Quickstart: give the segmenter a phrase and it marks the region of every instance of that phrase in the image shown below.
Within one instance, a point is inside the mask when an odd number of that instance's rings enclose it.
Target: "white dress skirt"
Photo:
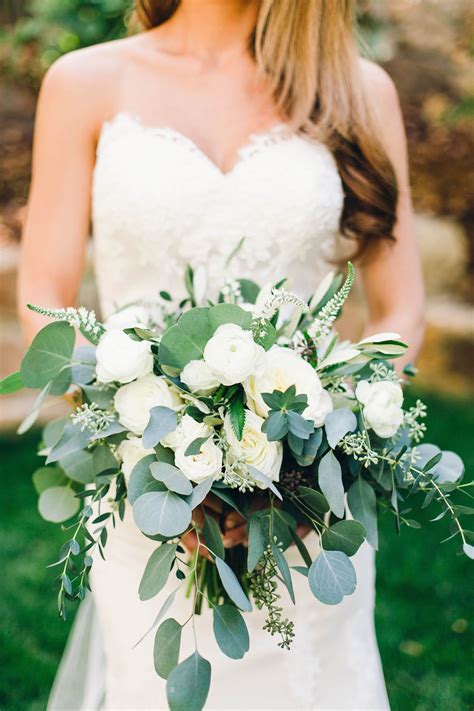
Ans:
[[[182,275],[187,263],[198,269],[210,296],[225,278],[245,277],[266,285],[288,276],[290,288],[307,297],[329,269],[327,259],[334,255],[343,200],[343,189],[333,156],[324,144],[290,132],[284,125],[250,138],[232,170],[225,174],[188,139],[170,128],[150,127],[129,114],[120,114],[104,125],[98,148],[93,191],[93,210],[96,274],[103,316],[135,300],[156,301],[159,289],[181,298],[184,294]],[[383,711],[389,707],[374,629],[375,568],[373,550],[365,543],[353,559],[358,579],[357,591],[337,606],[325,606],[314,598],[303,575],[293,573],[297,606],[292,605],[284,588],[281,592],[285,616],[295,622],[295,637],[291,651],[279,649],[276,639],[263,630],[264,610],[245,615],[250,634],[250,650],[242,660],[232,661],[221,653],[213,637],[211,614],[205,605],[197,623],[199,652],[212,663],[211,688],[205,709],[217,711],[279,709]],[[139,601],[138,588],[146,563],[156,545],[137,530],[128,506],[124,522],[109,531],[105,560],[95,557],[91,578],[93,593],[81,606],[48,705],[48,711],[159,711],[167,709],[165,682],[156,675],[153,664],[153,632],[135,646],[151,625],[165,599],[179,583],[173,575],[158,596],[146,602]],[[191,602],[181,588],[168,614],[183,622],[189,615]],[[191,631],[185,628],[180,659],[194,651]],[[294,546],[285,553],[291,566],[302,562]],[[313,533],[306,541],[313,556],[317,553],[318,540]],[[242,238],[246,238],[229,266],[225,266],[227,258]]]

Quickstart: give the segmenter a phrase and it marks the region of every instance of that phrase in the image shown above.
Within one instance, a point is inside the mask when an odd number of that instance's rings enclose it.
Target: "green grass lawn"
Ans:
[[[391,517],[386,516],[381,523],[381,550],[378,557],[378,600],[376,618],[378,636],[392,708],[396,711],[466,711],[474,705],[474,687],[472,650],[474,646],[474,626],[473,563],[456,555],[456,545],[452,542],[440,545],[441,539],[447,535],[447,523],[442,521],[422,530],[404,529],[402,537],[396,537]],[[54,571],[45,567],[53,561],[64,536],[58,528],[41,520],[36,509],[36,498],[30,475],[37,465],[35,452],[38,432],[21,438],[5,435],[0,438],[2,485],[0,516],[0,566],[1,574],[0,623],[0,708],[4,711],[42,711],[45,707],[49,688],[70,626],[60,621],[56,613],[53,585]],[[442,447],[455,450],[463,456],[471,476],[474,469],[474,452],[468,441],[474,429],[474,413],[468,402],[432,396],[423,396],[430,410],[428,441],[434,441]]]

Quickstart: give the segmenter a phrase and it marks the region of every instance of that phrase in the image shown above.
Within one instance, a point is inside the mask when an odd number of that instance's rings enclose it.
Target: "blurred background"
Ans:
[[[463,456],[470,478],[474,468],[472,437],[474,429],[473,393],[474,205],[472,186],[474,173],[474,93],[473,50],[474,8],[470,0],[358,0],[361,40],[368,55],[386,68],[398,87],[408,136],[417,237],[421,251],[428,295],[427,310],[428,327],[416,384],[407,396],[410,401],[420,395],[429,407],[429,437],[443,448],[456,450]],[[382,522],[382,542],[378,560],[377,629],[392,708],[398,711],[444,709],[463,711],[474,708],[473,650],[474,604],[468,559],[456,558],[454,542],[439,544],[449,534],[443,521],[424,530],[407,530],[398,538],[389,519]],[[23,346],[15,312],[15,278],[30,175],[31,147],[36,98],[41,79],[48,66],[67,51],[124,35],[130,0],[3,0],[0,4],[0,308],[1,348],[0,377],[18,368]],[[13,432],[29,406],[23,394],[3,399],[0,405],[0,451],[2,475],[0,523],[0,565],[3,591],[0,601],[0,707],[5,711],[42,711],[69,628],[56,617],[53,584],[54,572],[46,569],[62,542],[62,533],[39,518],[30,475],[36,466],[37,431],[17,440]],[[92,270],[87,269],[80,302],[93,308],[96,301]],[[354,298],[350,308],[353,324],[364,318],[359,299]]]

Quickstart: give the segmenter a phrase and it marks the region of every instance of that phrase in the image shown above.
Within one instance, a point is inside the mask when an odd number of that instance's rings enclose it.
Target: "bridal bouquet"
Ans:
[[[185,586],[190,597],[190,623],[205,603],[212,608],[214,633],[222,653],[237,660],[249,651],[249,635],[243,614],[255,608],[267,610],[265,629],[288,649],[295,633],[279,602],[283,586],[295,604],[292,575],[303,575],[316,599],[333,606],[354,592],[357,580],[351,558],[365,540],[377,549],[377,517],[382,511],[391,514],[397,527],[420,525],[410,517],[409,497],[421,492],[425,506],[436,507],[436,518],[451,517],[451,532],[466,555],[474,558],[473,534],[465,530],[460,517],[474,510],[454,502],[453,494],[467,494],[462,462],[456,454],[422,442],[425,431],[423,402],[405,409],[401,378],[391,363],[408,348],[395,333],[379,333],[355,343],[341,342],[333,327],[353,284],[354,270],[349,262],[347,277],[328,275],[307,303],[285,289],[284,282],[262,288],[246,278],[225,283],[216,303],[201,303],[198,275],[189,268],[184,276],[189,296],[178,305],[166,291],[156,304],[134,304],[114,314],[105,324],[97,321],[93,311],[29,307],[54,319],[40,331],[25,354],[19,370],[0,383],[3,394],[25,387],[41,389],[34,407],[20,427],[20,434],[34,423],[45,396],[74,391],[75,407],[72,415],[46,424],[39,454],[46,462],[32,477],[39,496],[39,511],[46,520],[63,524],[68,537],[57,559],[59,613],[66,616],[65,599],[84,598],[95,551],[104,556],[108,526],[123,518],[129,505],[138,528],[156,543],[137,592],[143,601],[156,596],[172,575],[177,585],[156,617],[155,669],[166,680],[170,709],[202,709],[209,693],[211,664],[197,653],[180,662],[180,639],[184,625],[167,616],[178,588]],[[230,511],[247,525],[248,545],[225,549],[221,528]],[[303,526],[319,536],[320,549],[314,560],[304,543]],[[284,551],[291,545],[297,546],[302,563],[290,569]],[[197,550],[188,557],[180,539],[188,532],[194,532]],[[77,328],[92,344],[74,347]],[[409,365],[403,375],[415,374]]]

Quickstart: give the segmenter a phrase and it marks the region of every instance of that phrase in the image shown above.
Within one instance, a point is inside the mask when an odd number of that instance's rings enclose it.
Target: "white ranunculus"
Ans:
[[[282,442],[269,441],[265,433],[261,430],[264,420],[252,411],[246,409],[245,416],[245,423],[241,440],[239,441],[234,432],[229,415],[224,416],[224,429],[230,448],[231,460],[241,459],[258,470],[272,481],[278,481],[281,467],[283,452]],[[267,488],[264,484],[258,483],[259,488]]]
[[[114,404],[118,414],[120,423],[135,434],[142,435],[149,421],[151,407],[160,406],[176,409],[182,405],[181,399],[168,385],[163,377],[149,374],[137,380],[120,387],[117,391],[114,398]]]
[[[204,350],[204,360],[221,384],[228,386],[241,382],[256,372],[264,357],[264,350],[260,345],[256,344],[250,331],[242,329],[238,324],[227,323],[219,326],[214,334],[207,343]]]
[[[199,483],[209,478],[214,478],[222,471],[222,461],[223,457],[221,449],[216,445],[212,439],[208,439],[201,447],[200,452],[194,455],[186,455],[185,452],[190,442],[184,442],[175,450],[175,464],[184,474],[188,479],[196,483]]]
[[[128,436],[126,439],[122,440],[117,449],[118,454],[122,460],[122,469],[127,485],[132,471],[135,466],[141,459],[150,454],[154,454],[154,449],[144,449],[141,437]]]
[[[146,328],[149,320],[149,313],[145,307],[137,304],[125,307],[110,315],[104,324],[107,330],[131,328],[137,326]]]
[[[368,426],[373,429],[376,434],[383,438],[388,438],[393,436],[397,431],[402,423],[404,415],[402,407],[403,401],[403,392],[401,386],[390,381],[381,381],[370,383],[365,380],[361,380],[356,387],[356,396],[358,400],[363,406],[363,416]]]
[[[249,407],[262,417],[266,417],[269,409],[262,397],[262,393],[270,393],[276,390],[285,391],[292,385],[296,386],[296,394],[306,394],[308,401],[308,406],[302,414],[305,418],[313,420],[317,427],[323,424],[326,416],[333,408],[332,400],[329,395],[323,388],[319,378],[313,367],[293,350],[275,345],[266,353],[265,366],[261,371],[251,376],[243,383]]]
[[[128,383],[151,372],[153,368],[153,358],[150,348],[150,343],[146,341],[134,341],[126,334],[122,330],[113,328],[102,335],[96,350],[96,373],[98,381],[105,383],[113,382]]]
[[[181,381],[189,388],[191,392],[205,395],[209,394],[219,386],[220,382],[216,377],[213,372],[204,360],[193,360],[186,364],[180,375]]]
[[[210,436],[212,432],[211,428],[203,423],[199,423],[189,415],[185,414],[180,421],[176,429],[167,435],[161,440],[161,444],[164,446],[175,450],[176,449],[184,444],[187,446],[195,439],[203,437]]]

